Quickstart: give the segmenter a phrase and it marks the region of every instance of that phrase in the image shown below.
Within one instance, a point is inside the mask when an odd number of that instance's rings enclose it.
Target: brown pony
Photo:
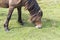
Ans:
[[[8,25],[11,18],[12,13],[16,7],[18,11],[18,22],[19,22],[23,25],[24,24],[21,17],[21,7],[23,6],[30,12],[31,18],[30,17],[31,22],[35,24],[36,26],[36,28],[41,28],[42,24],[41,21],[42,13],[43,15],[42,11],[39,6],[36,0],[0,0],[0,7],[7,8],[9,8],[9,10],[7,18],[4,24],[5,31],[9,31]]]

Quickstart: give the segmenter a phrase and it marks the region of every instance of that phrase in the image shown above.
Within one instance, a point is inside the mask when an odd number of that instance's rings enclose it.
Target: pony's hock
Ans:
[[[42,11],[39,6],[36,0],[0,0],[0,7],[7,8],[9,8],[8,13],[7,19],[6,20],[4,24],[4,27],[7,31],[9,29],[8,26],[9,22],[11,18],[11,16],[15,8],[17,8],[18,12],[18,22],[20,22],[22,25],[23,23],[21,16],[21,9],[23,5],[30,13],[31,18],[30,19],[32,23],[33,21],[36,26],[36,28],[39,27],[41,27],[41,23],[42,25],[41,21],[42,13],[43,15]],[[21,21],[19,21],[19,20],[20,20]]]

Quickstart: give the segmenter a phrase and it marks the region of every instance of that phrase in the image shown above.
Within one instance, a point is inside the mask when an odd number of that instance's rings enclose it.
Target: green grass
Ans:
[[[15,9],[9,24],[9,28],[12,29],[8,32],[5,32],[4,29],[3,25],[7,16],[8,10],[9,9],[4,8],[0,8],[0,40],[60,40],[60,0],[37,0],[39,4],[39,5],[43,11],[42,24],[43,24],[42,29],[39,29],[35,28],[33,24],[28,21],[28,19],[30,15],[28,11],[26,9],[26,12],[23,6],[22,11],[22,16],[23,20],[25,23],[25,25],[24,26],[20,25],[17,21],[18,17],[17,19],[18,15],[17,17],[17,10]]]

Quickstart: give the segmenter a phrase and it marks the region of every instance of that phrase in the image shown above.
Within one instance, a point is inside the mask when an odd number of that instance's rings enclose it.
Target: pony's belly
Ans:
[[[7,4],[0,4],[0,7],[4,8],[8,8],[10,6]]]
[[[7,0],[0,0],[0,7],[8,8],[9,6],[8,7],[9,1]]]

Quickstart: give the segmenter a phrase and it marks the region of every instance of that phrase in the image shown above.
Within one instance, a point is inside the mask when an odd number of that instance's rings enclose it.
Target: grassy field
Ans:
[[[18,18],[17,14],[17,10],[15,9],[9,24],[9,28],[12,29],[8,32],[5,32],[4,29],[3,25],[7,16],[8,10],[9,9],[4,8],[0,8],[0,40],[60,40],[60,0],[37,0],[39,4],[39,5],[43,11],[42,23],[43,23],[42,29],[39,29],[35,28],[33,24],[28,21],[29,16],[30,16],[28,11],[26,9],[26,12],[23,6],[22,11],[22,16],[23,20],[25,23],[25,25],[24,26],[20,25],[17,21],[17,16]]]

